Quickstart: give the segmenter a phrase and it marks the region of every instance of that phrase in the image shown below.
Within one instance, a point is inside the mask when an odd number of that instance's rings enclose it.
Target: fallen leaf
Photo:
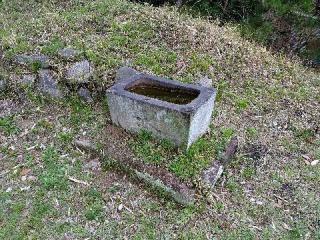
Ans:
[[[31,170],[32,169],[27,168],[23,168],[20,173],[20,176],[24,176],[28,174]]]

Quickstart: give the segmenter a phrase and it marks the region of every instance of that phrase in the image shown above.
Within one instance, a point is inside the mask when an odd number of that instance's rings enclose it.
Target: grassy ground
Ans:
[[[0,1],[0,76],[10,79],[13,86],[15,77],[33,70],[12,64],[11,58],[18,53],[44,53],[52,58],[53,68],[61,77],[67,64],[57,57],[57,51],[64,46],[69,46],[80,50],[95,65],[96,73],[93,80],[106,87],[113,83],[115,70],[126,63],[139,70],[188,82],[192,82],[203,74],[211,77],[218,92],[216,107],[210,132],[200,140],[186,153],[174,151],[166,142],[156,143],[144,132],[137,137],[129,135],[126,142],[139,158],[167,168],[184,180],[196,183],[200,172],[217,157],[231,137],[235,135],[239,137],[240,149],[235,160],[225,173],[214,192],[205,197],[200,192],[195,206],[181,208],[172,202],[156,197],[137,183],[130,182],[125,175],[103,170],[99,160],[71,146],[72,140],[82,136],[96,137],[102,134],[113,134],[101,131],[110,123],[108,111],[104,100],[91,105],[84,104],[78,98],[71,96],[59,102],[40,97],[30,89],[19,97],[12,93],[1,93],[0,108],[0,239],[173,239],[315,239],[320,238],[320,212],[319,195],[320,167],[314,161],[320,158],[319,119],[320,99],[320,76],[301,66],[298,60],[289,60],[280,55],[275,56],[263,48],[242,39],[237,29],[232,26],[219,27],[215,24],[178,14],[174,9],[162,8],[158,9],[116,0],[78,1]]]

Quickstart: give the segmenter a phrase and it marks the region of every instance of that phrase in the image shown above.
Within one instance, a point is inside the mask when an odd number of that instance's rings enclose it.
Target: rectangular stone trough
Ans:
[[[113,123],[131,132],[139,133],[142,129],[151,132],[153,135],[162,139],[167,139],[179,147],[187,148],[208,130],[212,114],[216,92],[214,89],[205,87],[198,85],[185,84],[175,81],[140,73],[142,74],[132,74],[121,79],[117,83],[107,90],[108,105]]]

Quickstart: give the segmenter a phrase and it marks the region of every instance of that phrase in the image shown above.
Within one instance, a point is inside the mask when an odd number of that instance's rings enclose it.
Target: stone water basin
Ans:
[[[208,130],[213,110],[216,93],[215,89],[205,87],[198,85],[186,84],[173,80],[162,78],[147,74],[132,72],[132,74],[128,74],[119,78],[117,83],[107,90],[107,99],[112,121],[116,125],[121,127],[131,132],[138,133],[143,130],[149,131],[156,137],[169,140],[177,147],[187,148]]]

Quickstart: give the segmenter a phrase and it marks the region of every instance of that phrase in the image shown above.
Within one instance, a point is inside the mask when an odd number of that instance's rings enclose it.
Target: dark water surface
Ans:
[[[139,84],[126,89],[130,92],[149,97],[172,103],[181,105],[190,103],[193,100],[200,94],[196,91],[172,88],[145,84]]]

